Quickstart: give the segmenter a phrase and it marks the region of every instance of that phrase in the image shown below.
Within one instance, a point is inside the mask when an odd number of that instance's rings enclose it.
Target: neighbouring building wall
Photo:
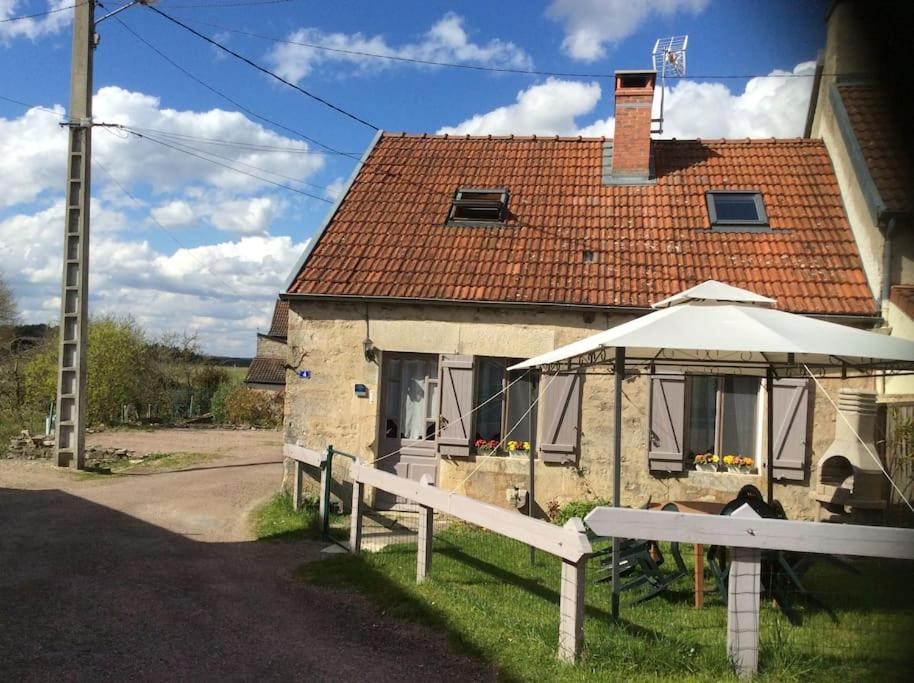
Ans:
[[[303,359],[295,370],[310,370],[309,379],[290,372],[285,405],[285,440],[320,450],[329,444],[367,459],[377,457],[379,365],[365,360],[362,341],[369,336],[381,353],[388,351],[525,358],[553,349],[630,319],[623,316],[597,315],[593,322],[585,322],[580,312],[546,311],[507,307],[499,309],[458,306],[434,306],[291,302],[289,322],[290,357]],[[623,412],[623,505],[641,506],[649,497],[655,502],[680,499],[728,501],[748,482],[764,490],[762,476],[696,472],[654,475],[647,471],[649,379],[635,378],[625,381],[626,402]],[[612,489],[611,451],[613,440],[613,376],[589,374],[584,379],[580,428],[580,455],[575,464],[536,464],[536,506],[545,512],[553,501],[561,503],[576,499],[610,497]],[[444,490],[453,490],[500,505],[506,505],[506,488],[527,486],[527,460],[522,458],[470,458],[441,459],[437,484]],[[809,455],[809,471],[834,438],[835,413],[828,400],[813,388],[812,446]],[[815,507],[805,483],[777,484],[775,494],[793,518],[813,518]],[[872,380],[841,383],[830,379],[824,384],[833,397],[841,386],[873,388]],[[353,389],[357,383],[367,387],[367,398],[358,397]]]
[[[263,335],[257,335],[256,357],[261,358],[270,358],[286,360],[287,354],[287,347],[286,342]]]

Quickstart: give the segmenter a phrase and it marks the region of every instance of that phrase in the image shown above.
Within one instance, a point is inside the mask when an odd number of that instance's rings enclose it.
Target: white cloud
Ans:
[[[198,331],[207,351],[246,355],[254,353],[254,331],[267,323],[268,310],[306,244],[289,236],[271,235],[271,226],[287,209],[310,205],[310,200],[288,197],[265,183],[229,171],[112,130],[96,128],[92,145],[97,171],[93,176],[91,267],[91,313],[132,314],[153,336],[170,329]],[[67,134],[58,127],[64,109],[56,107],[57,116],[34,108],[13,119],[0,119],[0,176],[5,180],[0,199],[0,260],[25,322],[54,322],[58,314],[64,216],[64,180]],[[112,87],[101,89],[95,97],[95,120],[168,131],[180,137],[167,138],[171,145],[192,145],[225,157],[224,164],[255,166],[303,180],[323,167],[324,156],[309,154],[307,144],[278,135],[236,113],[216,109],[202,112],[165,109],[156,97]],[[152,228],[152,217],[178,237],[181,231],[208,226],[231,234],[217,243],[175,250],[137,236],[137,228]],[[238,145],[218,145],[185,136],[229,141]],[[109,179],[108,172],[130,191],[134,201]],[[208,233],[195,231],[195,244]]]
[[[124,124],[134,128],[168,132],[172,135],[214,139],[242,146],[229,146],[179,137],[164,137],[158,132],[147,132],[174,147],[191,147],[194,154],[217,155],[216,161],[279,182],[288,183],[284,176],[305,180],[324,167],[324,156],[311,154],[307,143],[279,135],[250,120],[241,113],[216,109],[200,112],[163,108],[157,97],[109,86],[100,89],[94,98],[94,119],[99,122]],[[100,166],[124,185],[142,184],[157,193],[181,191],[194,181],[224,191],[249,193],[268,187],[268,183],[121,131],[96,127],[93,136],[93,155]],[[59,119],[40,109],[31,109],[16,119],[0,119],[0,177],[4,177],[4,191],[0,195],[0,208],[32,201],[47,191],[58,192],[63,186],[67,140],[66,133],[58,124],[63,118],[64,109],[55,106]],[[109,180],[105,172],[94,174],[94,187],[104,192]],[[263,147],[280,148],[287,151],[267,150]]]
[[[91,313],[131,314],[153,335],[169,329],[199,331],[205,347],[212,352],[253,354],[254,330],[265,325],[264,314],[265,302],[272,302],[291,268],[307,245],[307,241],[296,243],[291,237],[262,235],[178,250],[170,254],[158,251],[146,241],[123,240],[124,231],[101,231],[94,236],[91,248]],[[0,221],[0,252],[17,254],[18,268],[5,274],[13,288],[23,320],[38,322],[55,321],[58,312],[61,257],[59,245],[63,227],[63,204],[62,200],[32,214],[16,214]],[[96,215],[107,216],[108,208],[95,202],[93,210]],[[104,220],[116,221],[116,211]]]
[[[300,81],[311,73],[315,67],[330,62],[349,64],[362,71],[385,68],[404,63],[351,53],[360,52],[411,59],[519,68],[531,68],[531,58],[520,48],[512,43],[494,39],[482,44],[472,42],[464,26],[464,19],[455,13],[447,13],[424,34],[419,42],[392,47],[381,34],[370,37],[363,34],[326,33],[317,28],[307,27],[296,30],[286,38],[291,42],[318,45],[348,52],[333,52],[295,44],[280,44],[267,55],[279,75],[294,82]]]
[[[707,7],[709,0],[553,0],[545,14],[562,23],[565,29],[563,49],[569,56],[576,60],[591,62],[606,56],[606,44],[615,44],[634,34],[651,16],[670,17],[679,12],[699,13]]]
[[[503,106],[484,114],[477,115],[455,126],[443,127],[437,132],[451,134],[475,134],[568,135],[577,134],[575,119],[591,112],[600,100],[602,90],[597,82],[587,83],[575,81],[567,81],[550,78],[545,83],[533,86],[518,93],[515,104]]]
[[[325,196],[332,200],[337,200],[345,188],[346,182],[343,177],[338,177],[328,185],[325,190]]]
[[[13,38],[22,37],[32,39],[49,34],[56,33],[69,24],[73,15],[72,5],[74,0],[48,0],[44,8],[39,5],[33,4],[20,0],[0,0],[0,20],[51,10],[59,10],[43,16],[28,18],[10,22],[0,23],[0,41],[7,41]]]
[[[197,214],[189,203],[183,200],[175,200],[163,205],[152,209],[150,213],[153,219],[165,228],[184,228],[193,227],[197,222]]]
[[[756,78],[749,80],[742,92],[736,94],[720,83],[701,83],[685,79],[678,82],[666,93],[663,137],[694,138],[796,137],[802,135],[812,82],[811,78],[792,77],[814,73],[814,62],[803,62],[789,72],[773,70],[771,76],[790,75],[784,78]],[[454,126],[443,127],[437,132],[455,134],[512,134],[612,136],[615,122],[612,116],[599,118],[588,124],[578,125],[576,120],[595,111],[601,101],[605,110],[610,109],[611,90],[603,100],[600,84],[550,79],[518,93],[516,103],[474,116]],[[659,94],[655,99],[655,116],[659,114]]]

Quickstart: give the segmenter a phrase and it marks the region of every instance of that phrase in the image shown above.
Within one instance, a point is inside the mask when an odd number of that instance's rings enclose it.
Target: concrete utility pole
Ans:
[[[96,41],[94,14],[95,0],[75,4],[72,50],[71,85],[68,127],[69,131],[63,265],[61,300],[59,370],[57,387],[56,456],[58,466],[83,469],[85,461],[84,447],[86,412],[86,350],[88,323],[88,293],[91,180],[91,139],[93,52]]]

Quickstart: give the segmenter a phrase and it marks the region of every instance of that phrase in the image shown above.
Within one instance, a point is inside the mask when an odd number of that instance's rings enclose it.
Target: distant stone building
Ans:
[[[276,392],[281,392],[285,389],[286,379],[288,310],[288,301],[277,300],[274,310],[271,324],[268,334],[257,333],[256,357],[251,361],[244,383],[248,388]]]

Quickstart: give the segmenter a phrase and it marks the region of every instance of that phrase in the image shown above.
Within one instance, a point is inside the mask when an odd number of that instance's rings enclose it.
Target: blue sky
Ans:
[[[814,60],[825,39],[825,2],[706,0],[554,0],[550,2],[316,2],[303,0],[258,5],[256,0],[162,0],[155,6],[303,87],[383,129],[431,132],[612,135],[612,82],[610,78],[527,75],[424,66],[306,48],[244,35],[240,31],[294,42],[469,65],[594,74],[648,66],[655,38],[688,33],[688,77],[669,83],[666,135],[680,137],[780,137],[801,135]],[[257,120],[184,75],[132,35],[124,24],[194,75],[251,110],[340,150],[361,153],[374,132],[239,62],[148,9],[135,6],[99,26],[101,42],[95,56],[95,120],[123,124],[185,149],[183,153],[120,131],[95,129],[92,309],[95,313],[133,314],[154,336],[168,330],[197,331],[207,351],[251,355],[255,330],[267,327],[273,297],[355,164],[348,158],[324,154],[287,131]],[[0,96],[56,110],[56,115],[0,100],[0,172],[12,185],[0,202],[0,272],[14,287],[23,321],[45,322],[57,318],[65,139],[58,126],[69,89],[70,9],[29,20],[0,22],[0,48],[4,75]],[[0,19],[71,5],[76,0],[0,0]],[[319,196],[316,200],[187,155],[188,151]],[[774,73],[793,77],[721,79],[725,75],[764,76]],[[109,1],[95,11],[97,18],[120,4]]]

